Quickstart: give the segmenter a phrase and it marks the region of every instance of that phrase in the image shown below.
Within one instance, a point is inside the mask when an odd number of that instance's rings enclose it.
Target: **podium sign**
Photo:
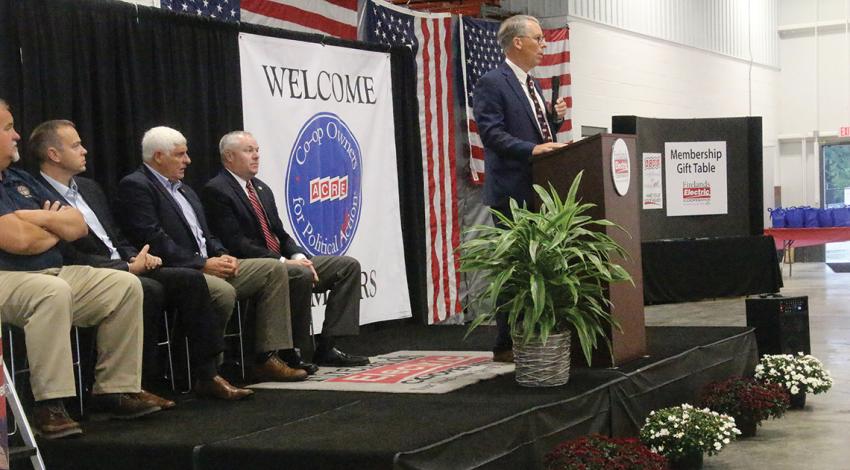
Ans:
[[[617,365],[644,356],[646,351],[640,233],[640,160],[635,152],[635,135],[599,134],[571,144],[554,152],[531,158],[534,183],[546,187],[551,183],[562,197],[566,196],[572,181],[580,171],[585,171],[577,197],[583,201],[597,205],[586,214],[594,218],[605,218],[621,226],[626,232],[615,227],[600,227],[627,251],[629,256],[626,260],[614,258],[614,262],[622,265],[634,280],[634,286],[623,282],[610,285],[607,290],[609,299],[612,303],[611,314],[621,326],[622,331],[609,331],[608,336],[612,344],[613,364],[607,348],[603,346],[594,351],[593,366]],[[580,364],[586,363],[575,338],[571,361]],[[540,201],[535,199],[535,207],[539,207]]]

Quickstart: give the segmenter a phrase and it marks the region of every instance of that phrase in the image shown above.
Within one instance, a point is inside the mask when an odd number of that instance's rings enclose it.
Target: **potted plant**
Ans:
[[[544,459],[545,469],[550,470],[667,470],[667,460],[662,456],[652,451],[636,438],[612,438],[596,434],[569,440],[560,444],[547,454]]]
[[[609,283],[632,280],[630,275],[611,259],[615,256],[626,257],[625,250],[604,232],[604,228],[617,225],[607,220],[590,218],[586,213],[595,205],[581,202],[576,196],[582,177],[580,172],[572,182],[566,198],[562,200],[551,183],[548,191],[537,185],[533,187],[542,202],[538,213],[519,206],[514,199],[510,201],[512,218],[491,209],[503,226],[476,226],[470,229],[476,236],[460,245],[461,272],[480,271],[488,284],[478,299],[491,303],[494,307],[477,316],[470,326],[470,331],[485,322],[490,321],[500,312],[506,312],[513,337],[517,381],[523,386],[552,386],[565,384],[569,377],[569,333],[574,331],[588,364],[601,336],[611,346],[606,333],[608,328],[620,328],[609,312],[610,303],[605,294]]]
[[[651,450],[667,457],[672,469],[690,469],[701,468],[704,454],[715,455],[740,434],[732,417],[706,409],[698,409],[688,404],[652,411],[640,431],[640,438]]]
[[[810,355],[806,355],[801,352],[796,355],[787,354],[777,355],[764,355],[755,369],[755,378],[766,383],[775,383],[784,387],[791,395],[791,409],[802,409],[805,405],[807,391],[814,394],[824,393],[831,388],[833,381],[829,373],[818,359]]]
[[[769,383],[761,383],[751,378],[733,377],[726,380],[711,383],[705,386],[701,394],[700,405],[720,413],[732,416],[735,420],[736,426],[741,432],[741,437],[753,437],[756,433],[757,427],[764,419],[781,417],[789,406],[789,394],[781,385]]]

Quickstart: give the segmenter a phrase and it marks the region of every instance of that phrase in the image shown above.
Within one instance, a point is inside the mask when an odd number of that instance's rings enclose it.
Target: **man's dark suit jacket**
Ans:
[[[272,192],[264,182],[256,178],[252,178],[253,185],[270,223],[270,229],[280,242],[282,254],[276,254],[267,248],[260,224],[256,216],[244,190],[233,176],[223,168],[219,174],[206,184],[202,192],[204,204],[212,229],[234,256],[241,258],[258,258],[263,257],[278,258],[282,255],[290,259],[297,252],[309,257],[308,253],[298,245],[290,235],[284,230]]]
[[[530,160],[533,148],[544,141],[537,124],[536,115],[529,102],[524,90],[525,84],[521,84],[508,64],[504,62],[480,78],[475,87],[473,112],[484,148],[485,164],[484,203],[491,206],[507,207],[509,198],[515,198],[522,206],[522,202],[532,203],[532,178]],[[557,130],[557,121],[550,120],[550,128],[554,134]],[[543,96],[538,83],[534,82],[538,93]]]
[[[199,252],[197,243],[179,205],[144,164],[139,169],[123,178],[119,183],[116,204],[116,214],[123,230],[132,243],[138,247],[148,243],[151,252],[162,258],[164,266],[202,269],[207,261]],[[195,212],[205,238],[208,258],[228,253],[220,241],[214,237],[207,223],[202,205],[198,196],[189,186],[183,185],[179,191],[184,195]]]
[[[204,278],[199,271],[188,269],[175,269],[165,267],[142,274],[139,278],[144,290],[144,339],[143,366],[145,375],[152,376],[158,373],[157,352],[163,306],[175,307],[179,313],[178,318],[191,340],[192,356],[196,364],[202,364],[222,351],[224,346],[219,321],[209,313],[209,294]],[[88,235],[63,247],[63,256],[66,264],[86,265],[127,271],[129,267],[127,262],[138,254],[138,250],[127,240],[116,224],[106,198],[100,186],[93,180],[77,176],[75,180],[80,194],[97,217],[123,260],[111,260],[109,249],[93,231],[89,230]],[[47,189],[67,203],[63,197],[39,173],[38,177]],[[151,254],[157,255],[152,247]]]
[[[127,261],[138,254],[138,250],[124,237],[114,220],[105,195],[99,185],[91,179],[78,176],[74,178],[79,193],[97,217],[121,257],[118,261],[110,258],[110,251],[100,238],[90,229],[86,236],[71,243],[63,245],[63,255],[66,265],[86,265],[103,268],[109,268],[127,271],[129,267]],[[69,204],[65,199],[39,172],[36,177],[49,191],[58,197],[60,201]]]

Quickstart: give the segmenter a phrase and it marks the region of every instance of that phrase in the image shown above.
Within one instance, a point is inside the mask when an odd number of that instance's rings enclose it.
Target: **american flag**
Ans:
[[[302,32],[315,33],[351,40],[357,39],[357,20],[358,0],[241,0],[241,13],[242,21],[255,24]]]
[[[239,21],[289,30],[327,35],[339,38],[353,40],[357,39],[357,0],[161,0],[161,7],[174,11],[210,17],[228,21]]]
[[[473,100],[473,91],[479,78],[504,61],[504,55],[497,39],[497,33],[500,23],[495,21],[464,17],[460,19],[462,24],[461,47],[462,61],[470,154],[470,169],[473,182],[482,185],[484,177],[484,150],[472,112]],[[538,80],[543,90],[544,101],[551,102],[553,91],[553,83],[559,83],[558,96],[566,99],[568,109],[563,123],[556,133],[556,141],[561,142],[570,142],[572,133],[571,112],[572,108],[569,41],[569,28],[545,29],[544,33],[547,43],[542,62],[531,72]]]
[[[161,7],[173,11],[215,18],[226,21],[240,21],[240,11],[239,0],[161,0]]]
[[[363,37],[368,41],[391,45],[410,46],[414,52],[417,70],[417,96],[419,104],[419,123],[422,134],[423,177],[425,192],[427,293],[430,311],[428,323],[437,323],[462,311],[458,294],[460,282],[458,274],[459,255],[455,250],[460,240],[456,191],[456,163],[455,156],[452,27],[452,15],[422,13],[395,6],[383,0],[368,0],[364,7]]]

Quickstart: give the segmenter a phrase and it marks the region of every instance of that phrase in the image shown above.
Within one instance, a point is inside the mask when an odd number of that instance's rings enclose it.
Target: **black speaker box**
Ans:
[[[798,297],[768,296],[751,298],[746,299],[746,309],[747,325],[755,328],[758,349],[760,355],[769,354],[795,354],[799,352],[810,354],[810,343],[808,313],[808,296]]]

